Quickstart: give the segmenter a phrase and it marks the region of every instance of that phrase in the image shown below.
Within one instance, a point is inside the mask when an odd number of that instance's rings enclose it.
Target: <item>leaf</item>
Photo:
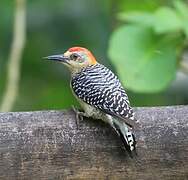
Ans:
[[[182,26],[182,22],[181,20],[174,9],[167,7],[162,7],[157,10],[154,15],[155,15],[155,19],[154,24],[153,22],[155,32],[159,34],[161,33],[165,33],[178,31],[181,30]]]
[[[188,8],[187,4],[180,0],[175,0],[173,3],[176,10],[182,17],[187,18],[188,18]]]
[[[150,28],[144,28],[143,26],[133,25],[125,25],[116,30],[112,35],[110,41],[108,54],[112,62],[116,68],[119,76],[125,87],[132,91],[139,92],[151,92],[149,93],[158,92],[164,90],[169,84],[175,76],[176,68],[176,43],[172,42],[171,38],[164,36],[160,37],[154,34]]]
[[[164,4],[164,0],[142,0],[143,1],[137,0],[121,0],[119,1],[114,1],[114,2],[116,5],[117,9],[119,9],[125,11],[125,12],[130,11],[136,10],[141,11],[152,11],[154,10],[162,4],[158,1],[162,1]],[[168,0],[165,0],[166,1]]]
[[[185,34],[188,39],[188,8],[187,4],[179,0],[175,1],[174,2],[174,6],[177,12],[177,13],[181,19],[182,23],[182,27]]]
[[[136,23],[147,26],[152,26],[153,24],[154,18],[153,14],[152,14],[148,12],[136,11],[131,11],[133,12],[119,13],[117,17],[119,20],[126,21],[133,23]]]
[[[179,17],[174,9],[167,7],[162,7],[153,12],[153,13],[138,11],[129,12],[125,13],[119,13],[117,17],[121,20],[124,21],[126,21],[130,23],[138,24],[149,27],[152,27],[156,33],[160,34],[165,33],[179,31],[182,27],[182,22],[180,17]]]

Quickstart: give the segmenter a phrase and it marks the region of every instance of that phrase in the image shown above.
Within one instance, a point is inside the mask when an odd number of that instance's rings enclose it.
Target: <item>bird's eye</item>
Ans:
[[[80,57],[76,54],[71,54],[70,58],[73,60],[76,60]]]
[[[82,63],[83,62],[83,58],[79,55],[75,53],[74,53],[70,55],[71,60],[73,60],[77,62]]]

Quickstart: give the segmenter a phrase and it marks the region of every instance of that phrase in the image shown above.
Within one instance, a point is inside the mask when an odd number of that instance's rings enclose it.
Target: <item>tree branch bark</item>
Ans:
[[[79,127],[76,126],[75,114],[71,110],[67,111],[51,111],[0,113],[0,179],[94,179],[140,179],[157,180],[161,179],[166,180],[188,179],[188,106],[175,106],[172,107],[135,108],[136,118],[141,122],[141,127],[135,130],[137,141],[137,149],[138,155],[131,159],[127,154],[123,147],[122,143],[113,130],[106,124],[98,120],[85,119],[79,123]]]

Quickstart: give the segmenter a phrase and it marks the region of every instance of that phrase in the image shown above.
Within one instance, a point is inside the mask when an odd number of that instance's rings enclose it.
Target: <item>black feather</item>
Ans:
[[[124,146],[131,158],[133,158],[133,155],[129,145],[126,140],[118,125],[115,124],[117,123],[113,123],[113,124],[115,128],[118,133],[118,134],[120,137],[124,145]]]

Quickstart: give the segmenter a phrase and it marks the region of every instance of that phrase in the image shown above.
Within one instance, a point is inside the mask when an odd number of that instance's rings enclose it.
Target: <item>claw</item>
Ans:
[[[77,131],[79,128],[79,122],[82,121],[83,121],[83,112],[81,112],[73,106],[72,105],[72,109],[74,112],[76,117],[76,121]]]

